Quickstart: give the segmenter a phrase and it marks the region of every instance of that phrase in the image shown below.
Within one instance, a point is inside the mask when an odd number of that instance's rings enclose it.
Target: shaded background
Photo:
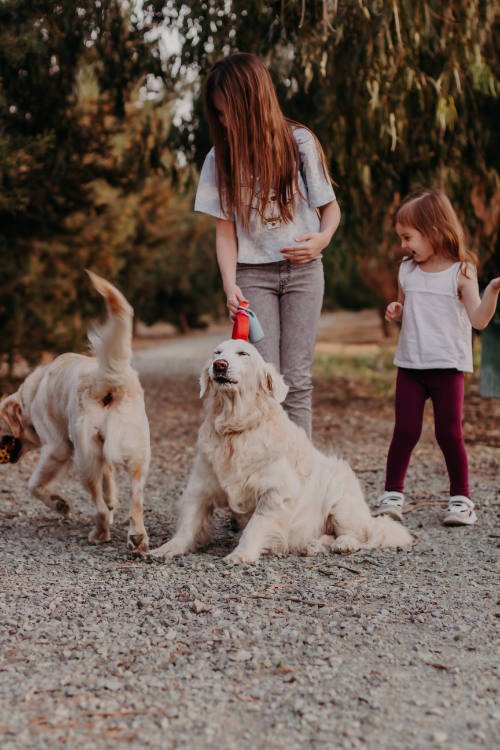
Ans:
[[[335,181],[344,218],[326,257],[326,308],[384,306],[395,292],[397,248],[389,219],[402,194],[423,185],[446,189],[467,229],[469,244],[479,253],[481,279],[500,273],[497,243],[500,196],[495,130],[498,119],[498,59],[494,45],[495,20],[493,3],[458,0],[452,2],[343,0],[158,2],[51,2],[8,0],[0,5],[0,294],[0,355],[8,371],[19,354],[36,363],[42,352],[81,348],[87,319],[96,313],[99,303],[90,291],[83,269],[89,267],[115,281],[133,303],[137,317],[149,324],[164,319],[187,331],[225,313],[214,252],[213,220],[192,212],[198,170],[210,145],[200,97],[200,83],[212,63],[221,55],[237,49],[256,52],[269,65],[285,114],[307,125],[320,137]]]

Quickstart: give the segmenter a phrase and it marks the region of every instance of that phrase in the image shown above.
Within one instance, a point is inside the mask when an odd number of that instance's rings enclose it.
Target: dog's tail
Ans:
[[[411,545],[413,541],[412,537],[408,530],[400,523],[386,516],[379,516],[371,519],[372,522],[369,530],[368,543],[368,547],[373,548],[385,547],[392,548],[401,548]]]
[[[90,270],[86,271],[97,291],[105,298],[108,316],[106,321],[101,325],[91,330],[88,335],[92,351],[98,361],[100,373],[107,382],[120,382],[124,372],[130,364],[132,353],[132,331],[133,309],[124,296],[110,283]]]

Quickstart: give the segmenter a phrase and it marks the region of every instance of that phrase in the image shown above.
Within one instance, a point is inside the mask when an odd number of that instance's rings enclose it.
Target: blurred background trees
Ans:
[[[310,126],[324,146],[343,211],[342,225],[325,257],[328,307],[382,305],[393,293],[396,273],[390,215],[401,196],[421,185],[440,186],[448,192],[468,229],[471,245],[479,252],[483,277],[500,272],[497,248],[500,198],[496,136],[498,81],[498,64],[494,47],[494,5],[487,2],[404,0],[316,0],[164,2],[6,0],[0,6],[0,321],[2,329],[0,356],[11,363],[18,353],[35,362],[44,349],[59,351],[81,346],[83,326],[98,304],[82,271],[88,266],[116,281],[134,304],[137,316],[149,323],[164,318],[185,329],[223,312],[211,219],[192,213],[192,199],[198,170],[210,145],[202,110],[200,81],[219,55],[238,49],[258,53],[269,64],[285,114]]]

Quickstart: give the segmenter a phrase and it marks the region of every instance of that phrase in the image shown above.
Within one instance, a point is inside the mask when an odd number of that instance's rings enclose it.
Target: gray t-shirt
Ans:
[[[335,199],[335,194],[330,181],[325,176],[315,139],[306,128],[293,128],[293,134],[298,146],[300,157],[299,185],[301,194],[308,200],[303,199],[300,194],[295,194],[295,211],[293,221],[286,223],[280,217],[271,197],[261,217],[257,208],[258,204],[254,198],[248,230],[231,214],[225,214],[222,210],[216,176],[215,153],[213,147],[204,161],[197,190],[194,209],[218,218],[235,220],[238,245],[238,262],[254,264],[282,261],[281,248],[294,245],[297,237],[320,230],[320,219],[316,209]]]

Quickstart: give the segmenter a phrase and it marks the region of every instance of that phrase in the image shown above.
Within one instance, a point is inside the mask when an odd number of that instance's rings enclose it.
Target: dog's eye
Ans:
[[[239,351],[238,353],[237,351],[238,356],[250,356],[248,352],[243,351]]]
[[[217,357],[221,355],[221,351],[219,350],[213,352],[213,356],[216,356]]]

